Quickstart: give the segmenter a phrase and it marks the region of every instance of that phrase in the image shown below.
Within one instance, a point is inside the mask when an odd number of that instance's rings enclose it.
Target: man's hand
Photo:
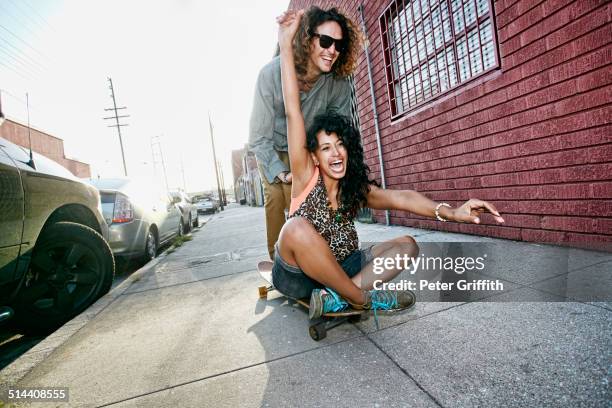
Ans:
[[[505,222],[495,207],[488,202],[477,199],[470,199],[459,207],[452,210],[452,214],[448,219],[452,221],[471,223],[479,224],[480,220],[479,215],[484,212],[487,212],[492,214],[498,223],[503,223]]]
[[[285,12],[276,19],[279,26],[278,35],[278,39],[279,45],[281,49],[292,49],[292,44],[300,22],[302,16],[305,10],[294,11],[290,10]]]
[[[291,172],[281,172],[277,177],[282,183],[287,184],[291,184],[292,180],[292,176]]]

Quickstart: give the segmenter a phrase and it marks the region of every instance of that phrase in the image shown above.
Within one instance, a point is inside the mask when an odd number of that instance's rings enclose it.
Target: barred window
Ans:
[[[386,10],[380,18],[392,118],[397,118],[425,102],[473,78],[498,66],[498,59],[492,9],[489,0],[395,0]]]

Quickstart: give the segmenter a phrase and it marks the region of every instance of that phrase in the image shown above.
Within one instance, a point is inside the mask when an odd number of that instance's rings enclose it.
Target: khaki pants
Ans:
[[[287,184],[277,181],[270,184],[264,174],[260,165],[258,164],[259,171],[263,186],[264,192],[267,240],[268,251],[271,259],[274,260],[274,246],[278,239],[281,230],[285,222],[285,210],[289,209],[291,197],[291,184]],[[289,160],[287,152],[277,152],[279,157],[285,164],[289,165]]]

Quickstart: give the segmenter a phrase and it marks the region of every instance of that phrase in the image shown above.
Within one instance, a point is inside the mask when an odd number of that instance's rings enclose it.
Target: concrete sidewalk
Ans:
[[[568,271],[538,273],[522,264],[524,252],[546,251],[545,246],[400,227],[358,224],[361,241],[379,241],[409,233],[420,242],[502,242],[507,253],[507,270],[504,276],[493,276],[504,281],[505,291],[490,296],[486,302],[420,302],[408,312],[380,318],[381,330],[376,331],[372,317],[355,325],[346,324],[330,331],[327,338],[316,343],[307,335],[308,315],[272,293],[267,301],[258,300],[257,287],[262,283],[255,269],[256,262],[267,257],[263,209],[234,206],[217,215],[193,235],[194,239],[155,263],[140,270],[80,316],[0,372],[0,384],[15,384],[21,387],[69,387],[70,403],[49,406],[259,407],[319,406],[502,407],[570,406],[597,407],[610,405],[609,379],[612,372],[612,309],[609,302],[591,303],[581,297],[585,291],[611,286],[612,255],[572,249]],[[568,297],[584,301],[546,302],[497,302],[523,296],[527,299],[564,300]],[[589,281],[591,286],[572,289],[575,281]]]

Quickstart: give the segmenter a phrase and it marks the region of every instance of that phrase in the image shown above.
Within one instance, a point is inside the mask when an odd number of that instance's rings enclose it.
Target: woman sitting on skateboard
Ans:
[[[278,18],[282,88],[287,119],[288,149],[293,175],[289,221],[283,226],[277,245],[273,269],[273,284],[283,294],[297,298],[310,297],[310,318],[320,317],[323,313],[340,311],[350,306],[355,309],[398,310],[412,306],[415,301],[414,293],[407,291],[373,290],[374,281],[389,281],[400,273],[401,269],[388,269],[378,275],[374,274],[371,261],[374,257],[392,257],[401,249],[401,253],[414,258],[418,253],[418,246],[412,237],[406,236],[394,239],[365,250],[358,250],[358,238],[353,220],[360,207],[401,210],[446,221],[480,223],[478,215],[483,212],[491,212],[499,223],[505,221],[491,204],[473,198],[454,210],[446,203],[437,204],[413,190],[384,190],[368,179],[369,168],[364,162],[359,133],[346,118],[330,113],[318,116],[307,133],[300,105],[300,97],[292,48],[293,41],[303,12],[288,11]],[[311,55],[333,64],[345,47],[343,42],[347,35],[336,21],[327,21],[308,34],[311,48]]]

